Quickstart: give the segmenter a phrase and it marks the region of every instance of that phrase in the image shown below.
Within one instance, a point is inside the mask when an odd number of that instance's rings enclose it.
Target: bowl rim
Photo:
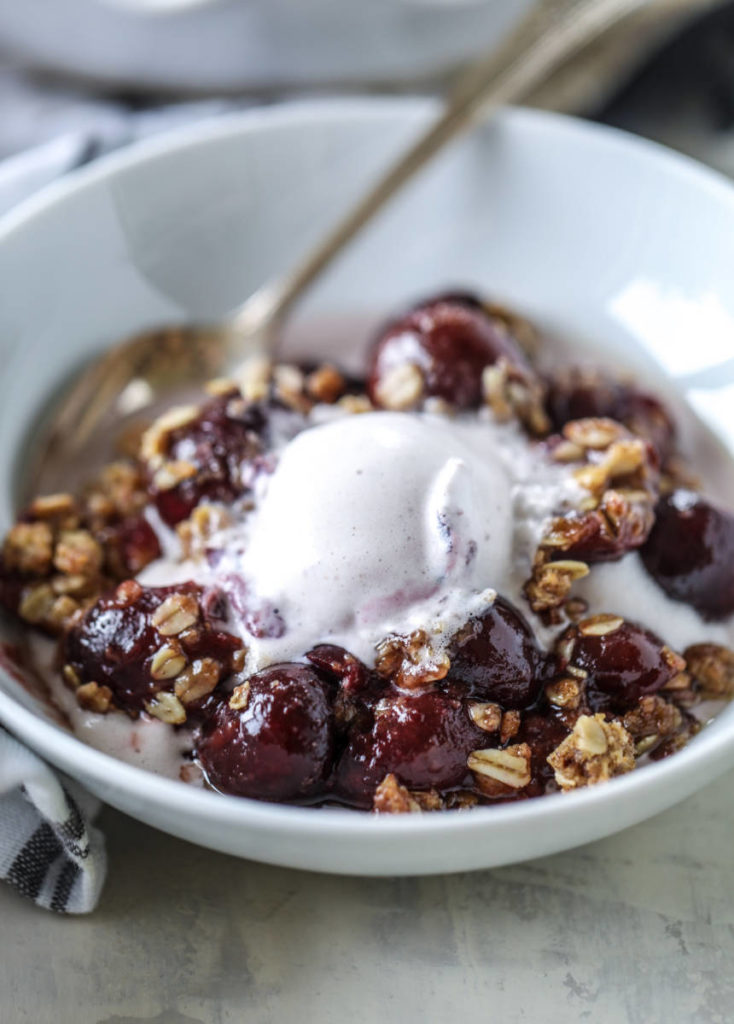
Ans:
[[[691,744],[671,757],[598,786],[536,799],[472,809],[472,814],[406,815],[376,815],[343,808],[314,808],[271,803],[202,790],[122,761],[88,745],[69,732],[42,719],[8,693],[0,690],[0,723],[68,774],[91,780],[103,790],[113,786],[152,804],[207,822],[241,826],[285,836],[303,827],[313,836],[336,838],[346,833],[353,835],[428,838],[449,833],[465,835],[519,823],[534,827],[582,814],[586,808],[604,808],[608,814],[648,792],[668,791],[668,805],[692,792],[696,766],[708,760],[711,778],[734,762],[734,718],[716,731],[703,730]],[[296,101],[222,115],[144,140],[75,171],[31,197],[0,218],[0,243],[70,197],[136,166],[217,141],[290,126],[299,127],[310,122],[362,122],[400,116],[409,124],[421,124],[439,105],[431,99],[379,97]],[[560,114],[511,107],[496,114],[494,121],[504,128],[526,134],[550,132],[641,161],[709,193],[734,210],[734,185],[723,175],[662,146],[621,131]]]

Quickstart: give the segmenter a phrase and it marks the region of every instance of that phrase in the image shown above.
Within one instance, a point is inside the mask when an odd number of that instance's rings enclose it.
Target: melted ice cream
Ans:
[[[144,572],[142,582],[156,585],[192,575],[201,583],[220,586],[231,599],[231,628],[241,635],[248,649],[248,670],[253,671],[273,662],[300,658],[317,642],[339,643],[371,665],[378,642],[391,632],[408,633],[421,627],[446,640],[500,592],[517,600],[546,521],[555,511],[578,502],[580,492],[565,468],[553,463],[515,427],[472,416],[450,419],[427,414],[373,413],[335,418],[304,431],[283,447],[274,474],[260,478],[253,508],[213,541],[218,551],[211,565],[173,565],[165,558]]]
[[[674,650],[682,652],[687,646],[704,642],[718,643],[727,646],[734,646],[734,622],[730,619],[724,622],[706,622],[692,606],[670,599],[646,571],[638,554],[632,551],[619,561],[593,565],[590,574],[575,585],[574,594],[588,601],[591,610],[621,615],[625,619],[640,624],[655,633]]]

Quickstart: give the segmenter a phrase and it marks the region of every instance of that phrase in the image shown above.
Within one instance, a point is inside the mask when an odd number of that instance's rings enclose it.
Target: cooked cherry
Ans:
[[[128,581],[111,593],[101,597],[69,631],[62,641],[63,662],[72,667],[82,683],[93,682],[110,687],[116,705],[130,711],[140,711],[156,692],[173,689],[176,665],[180,671],[197,659],[212,658],[221,666],[221,679],[230,673],[232,654],[241,647],[241,642],[232,635],[213,629],[202,618],[178,635],[168,636],[161,633],[154,624],[153,615],[167,597],[178,594],[194,597],[198,603],[200,590],[192,583],[156,588],[144,588],[134,581]],[[160,651],[170,651],[179,655],[178,660],[169,659],[170,674],[166,675],[165,665],[156,671],[153,658],[163,661]]]
[[[104,547],[106,568],[114,578],[123,579],[136,575],[147,565],[161,555],[161,548],[157,537],[149,522],[141,516],[126,519],[115,525],[104,529],[98,538]]]
[[[663,403],[654,396],[646,392],[627,387],[622,390],[618,403],[615,417],[633,432],[649,441],[657,451],[660,461],[663,462],[673,451],[676,432],[672,418]]]
[[[547,410],[553,426],[559,432],[566,423],[574,420],[590,418],[614,418],[620,393],[620,385],[615,381],[597,374],[579,370],[570,370],[548,378],[548,389],[546,397]]]
[[[487,612],[469,623],[454,641],[449,651],[451,666],[445,682],[466,695],[486,701],[497,702],[507,708],[525,708],[534,702],[549,670],[547,658],[541,652],[530,627],[520,611],[502,597],[497,597]]]
[[[0,606],[12,613],[17,613],[19,604],[21,600],[23,589],[27,582],[18,572],[7,570],[0,558]]]
[[[610,496],[606,496],[602,507],[584,512],[571,511],[565,514],[562,520],[563,526],[557,525],[556,533],[565,533],[568,539],[562,550],[558,550],[557,559],[574,559],[592,563],[619,560],[625,553],[639,548],[646,541],[654,522],[653,506],[645,502],[628,502],[614,491]]]
[[[487,736],[472,723],[466,703],[437,692],[423,692],[414,696],[401,695],[384,698],[375,707],[372,728],[352,728],[348,743],[337,766],[335,784],[337,794],[358,806],[370,808],[375,788],[387,774],[394,773],[402,783],[410,788],[447,790],[462,785],[468,777],[467,759],[471,751],[487,745]]]
[[[434,301],[417,308],[390,325],[378,339],[372,352],[369,371],[368,390],[373,403],[380,405],[381,384],[390,372],[403,365],[414,365],[420,370],[424,381],[424,396],[441,398],[461,408],[477,406],[481,399],[482,370],[504,356],[513,366],[526,367],[526,361],[518,345],[508,333],[481,310],[468,303],[465,296],[458,299]]]
[[[679,490],[659,501],[655,523],[641,554],[645,568],[670,598],[690,604],[709,620],[725,618],[734,612],[734,516],[694,492]]]
[[[309,651],[306,656],[312,664],[338,682],[341,688],[351,694],[357,694],[365,691],[371,684],[374,676],[363,662],[342,647],[334,645],[322,644]]]
[[[671,417],[664,405],[655,397],[631,385],[621,383],[598,373],[575,369],[549,378],[546,402],[546,407],[554,429],[559,430],[569,421],[587,418],[610,418],[621,422],[633,432],[649,440],[656,449],[661,460],[671,453],[675,436],[675,428]]]
[[[641,697],[655,693],[683,669],[685,663],[670,651],[654,633],[636,624],[609,617],[609,623],[593,624],[594,620],[570,628],[560,642],[560,648],[565,651],[567,642],[572,641],[569,658],[571,665],[586,672],[586,698],[593,711],[604,710],[625,711],[636,705]]]
[[[223,699],[202,727],[197,746],[197,755],[210,783],[222,792],[264,800],[289,801],[314,795],[322,788],[331,766],[333,750],[333,725],[326,685],[311,667],[293,662],[272,666],[250,677],[244,687],[246,696],[237,701],[238,689],[233,697]]]
[[[156,485],[153,473],[149,489],[161,516],[171,526],[187,517],[195,506],[202,500],[230,502],[244,492],[249,484],[247,470],[254,457],[261,451],[261,436],[266,426],[266,415],[261,407],[246,404],[233,394],[215,398],[205,404],[195,420],[171,432],[167,438],[166,459],[172,462],[190,463],[196,472],[171,489],[162,489]]]
[[[371,724],[371,706],[386,690],[389,684],[348,651],[339,646],[322,644],[307,652],[306,656],[322,675],[331,680],[337,687],[333,702],[333,712],[337,731],[343,735],[350,729],[358,726],[368,728]]]
[[[530,796],[538,796],[543,794],[554,777],[554,771],[547,762],[547,758],[571,731],[560,716],[552,712],[545,713],[535,712],[523,716],[518,734],[513,739],[513,743],[527,743],[531,749],[531,781],[525,792]]]

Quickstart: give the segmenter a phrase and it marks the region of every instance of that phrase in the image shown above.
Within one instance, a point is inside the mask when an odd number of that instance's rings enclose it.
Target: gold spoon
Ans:
[[[35,433],[38,461],[33,472],[27,475],[27,486],[36,486],[73,464],[93,436],[107,435],[101,424],[113,431],[131,411],[158,404],[172,391],[180,392],[214,376],[237,377],[236,368],[255,352],[272,352],[285,316],[303,293],[369,221],[427,162],[479,116],[523,97],[579,49],[630,14],[650,4],[654,0],[545,0],[537,5],[500,49],[470,65],[450,94],[442,113],[358,202],[297,265],[280,276],[263,284],[234,312],[217,324],[192,324],[155,330],[119,343],[91,363],[59,397]]]

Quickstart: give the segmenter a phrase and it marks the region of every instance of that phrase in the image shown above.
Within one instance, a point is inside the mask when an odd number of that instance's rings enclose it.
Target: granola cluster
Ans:
[[[116,462],[106,466],[78,498],[68,494],[54,494],[35,499],[5,537],[0,558],[0,602],[27,624],[59,636],[107,589],[115,583],[135,575],[161,554],[158,538],[142,514],[148,499],[141,470],[134,463]]]
[[[408,635],[389,635],[377,646],[375,668],[382,677],[393,680],[398,687],[405,689],[423,688],[446,677],[450,667],[450,661],[447,654],[425,630],[417,630]]]
[[[606,720],[602,714],[579,716],[567,738],[549,756],[548,760],[555,773],[556,782],[563,791],[609,780],[615,776],[631,771],[635,766],[633,741],[631,735],[620,723]]]
[[[594,565],[639,550],[647,572],[670,598],[692,606],[706,619],[725,620],[734,613],[734,517],[701,496],[675,449],[675,426],[661,402],[632,384],[578,368],[543,375],[534,361],[542,339],[527,321],[471,295],[451,293],[425,302],[388,324],[373,345],[366,381],[354,380],[330,364],[306,367],[254,359],[237,379],[211,380],[204,401],[170,408],[136,438],[127,438],[126,457],[105,467],[80,495],[58,494],[37,498],[8,531],[0,557],[0,603],[22,623],[56,639],[60,675],[85,712],[154,719],[189,735],[195,761],[184,771],[218,790],[252,798],[312,804],[330,801],[383,814],[433,812],[526,799],[601,783],[679,750],[701,726],[693,711],[702,700],[726,701],[734,696],[734,651],[705,639],[677,653],[652,632],[610,609],[591,610],[573,591],[574,582],[594,571]],[[382,410],[434,413],[513,423],[530,448],[566,474],[578,498],[552,511],[517,605],[488,589],[479,595],[484,603],[451,632],[433,623],[382,638],[369,665],[341,646],[321,643],[285,662],[247,673],[247,644],[231,632],[230,595],[188,579],[168,586],[146,586],[137,576],[176,539],[182,564],[209,564],[214,540],[254,507],[257,480],[275,469],[275,435],[294,437],[322,404],[349,415]],[[252,637],[286,628],[273,608],[243,619]],[[553,642],[540,645],[534,624],[553,629]]]
[[[565,512],[551,521],[537,551],[530,580],[526,584],[525,593],[533,612],[551,613],[562,606],[574,581],[588,574],[590,563],[617,559],[642,545],[652,529],[659,492],[659,469],[657,453],[650,443],[634,435],[614,420],[597,418],[572,421],[564,425],[561,435],[551,438],[547,443],[552,459],[573,468],[573,476],[585,493],[579,507]]]

